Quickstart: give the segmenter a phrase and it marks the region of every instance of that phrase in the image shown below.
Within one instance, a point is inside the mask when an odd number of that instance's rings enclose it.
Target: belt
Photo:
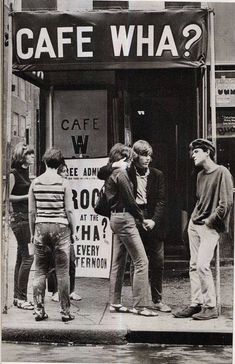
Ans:
[[[142,210],[148,209],[147,208],[147,204],[138,204],[138,207]]]
[[[110,211],[113,213],[122,213],[127,212],[125,208],[116,208]]]

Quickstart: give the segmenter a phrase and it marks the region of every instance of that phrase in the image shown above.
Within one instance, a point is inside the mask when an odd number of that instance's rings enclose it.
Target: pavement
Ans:
[[[76,278],[76,291],[82,298],[81,302],[71,301],[71,311],[75,316],[75,320],[65,323],[61,322],[59,303],[51,301],[51,294],[47,293],[46,298],[46,311],[49,316],[48,320],[40,322],[34,320],[33,312],[20,309],[13,306],[13,273],[15,261],[16,245],[13,234],[10,232],[9,247],[8,292],[8,306],[7,313],[2,314],[2,340],[14,342],[34,342],[84,344],[125,344],[130,342],[167,344],[222,345],[232,345],[233,319],[233,268],[231,264],[221,267],[221,314],[219,318],[206,321],[197,321],[190,318],[182,319],[173,317],[172,313],[159,313],[158,317],[144,317],[128,313],[110,313],[108,302],[109,280],[98,278]],[[174,310],[187,305],[190,301],[190,284],[187,270],[176,269],[172,268],[165,271],[163,287],[163,300]],[[128,306],[132,304],[131,291],[131,285],[126,277],[123,289],[123,304]],[[33,266],[28,287],[28,299],[32,301],[32,292]]]

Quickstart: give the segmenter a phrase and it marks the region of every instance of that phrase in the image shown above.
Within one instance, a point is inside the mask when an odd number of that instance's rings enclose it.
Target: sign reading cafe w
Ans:
[[[138,62],[138,68],[144,63],[152,63],[153,67],[197,67],[203,64],[206,57],[207,35],[207,9],[180,10],[182,11],[167,10],[160,12],[139,12],[135,11],[117,12],[55,13],[13,13],[13,45],[14,69],[31,71],[36,69],[45,70],[58,69],[58,63],[65,69],[78,69],[90,67],[99,68],[103,67],[107,64],[114,68],[121,68],[123,63],[131,66]]]

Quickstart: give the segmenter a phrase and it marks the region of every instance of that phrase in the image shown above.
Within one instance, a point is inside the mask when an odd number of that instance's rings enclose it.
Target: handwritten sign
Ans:
[[[83,277],[90,277],[109,278],[111,261],[112,241],[112,234],[108,218],[97,215],[94,211],[94,207],[100,190],[104,182],[97,178],[97,174],[100,167],[107,164],[108,158],[99,158],[97,159],[67,159],[66,163],[68,167],[69,178],[73,193],[73,200],[76,217],[76,233],[77,239],[75,243],[76,269],[76,276]]]
[[[90,157],[101,157],[107,155],[107,90],[63,90],[63,91],[54,91],[54,104],[53,111],[54,119],[53,123],[54,133],[54,140],[53,144],[61,149],[65,157],[67,158],[83,156]],[[98,142],[102,139],[102,143]]]

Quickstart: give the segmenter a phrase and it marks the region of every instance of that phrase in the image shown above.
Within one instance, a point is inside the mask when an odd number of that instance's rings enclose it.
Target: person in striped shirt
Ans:
[[[63,322],[72,320],[76,317],[70,313],[69,280],[69,263],[71,239],[74,240],[75,228],[75,220],[72,199],[72,191],[68,181],[57,174],[57,169],[64,161],[63,155],[59,149],[53,148],[49,148],[45,153],[43,157],[46,167],[46,171],[32,182],[29,192],[29,220],[31,236],[35,249],[35,272],[33,286],[34,308],[35,320],[40,321],[48,318],[45,308],[45,299],[46,277],[49,267],[51,253],[55,258],[55,266],[59,292],[61,309],[61,317]]]

